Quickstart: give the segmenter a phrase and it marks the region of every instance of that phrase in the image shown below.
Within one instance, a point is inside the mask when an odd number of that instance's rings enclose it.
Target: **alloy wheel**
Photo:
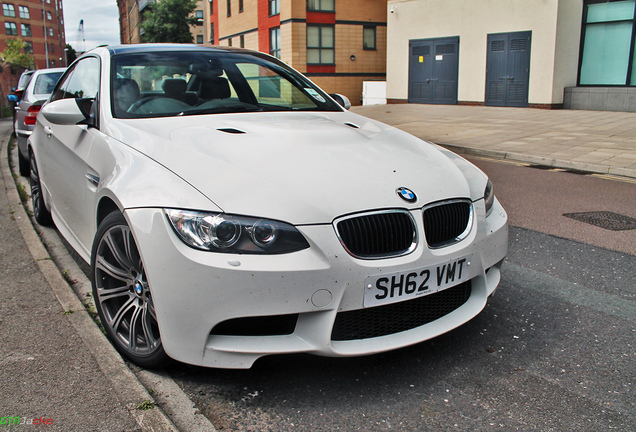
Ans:
[[[52,221],[50,212],[48,211],[44,202],[38,168],[33,153],[30,156],[30,179],[29,177],[33,211],[33,215],[36,221],[41,225],[49,225]]]
[[[96,305],[108,334],[122,353],[138,363],[140,359],[152,356],[160,351],[163,352],[153,300],[142,262],[130,228],[124,222],[110,223],[98,236],[93,258],[93,283]]]

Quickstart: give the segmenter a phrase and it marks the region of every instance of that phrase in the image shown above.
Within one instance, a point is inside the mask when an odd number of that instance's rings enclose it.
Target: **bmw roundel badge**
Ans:
[[[417,198],[414,192],[409,189],[404,187],[399,187],[396,191],[399,197],[406,201],[410,203],[413,203],[417,201]]]

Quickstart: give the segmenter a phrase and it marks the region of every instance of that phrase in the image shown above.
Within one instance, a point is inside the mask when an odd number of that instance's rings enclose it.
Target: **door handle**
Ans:
[[[47,138],[50,138],[52,134],[52,130],[50,126],[46,126],[45,125],[44,130],[47,136]]]

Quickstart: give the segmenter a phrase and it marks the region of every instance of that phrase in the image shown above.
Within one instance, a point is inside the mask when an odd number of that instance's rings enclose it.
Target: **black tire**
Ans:
[[[20,175],[24,177],[29,177],[30,175],[30,163],[29,159],[23,156],[19,148],[17,148],[18,156],[18,166]]]
[[[51,214],[47,209],[43,197],[43,193],[39,176],[39,173],[34,155],[30,153],[30,184],[32,205],[34,218],[38,224],[45,226],[52,225],[52,220]]]
[[[171,362],[162,345],[150,288],[147,281],[142,261],[132,233],[123,215],[117,211],[108,215],[99,226],[93,244],[91,258],[91,278],[93,295],[97,311],[108,338],[122,355],[134,363],[145,368],[163,368]]]

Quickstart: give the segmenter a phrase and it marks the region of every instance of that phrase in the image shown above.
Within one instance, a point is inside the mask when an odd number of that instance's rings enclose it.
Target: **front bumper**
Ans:
[[[240,255],[213,253],[195,250],[183,244],[173,231],[162,210],[153,208],[132,209],[125,212],[139,247],[153,295],[163,346],[170,357],[185,363],[211,367],[234,368],[249,368],[255,360],[264,355],[301,352],[329,356],[349,356],[373,354],[414,344],[447,332],[467,322],[480,312],[500,281],[500,268],[507,251],[507,214],[496,199],[491,215],[486,218],[482,200],[474,203],[475,221],[468,237],[456,244],[440,249],[429,249],[422,240],[414,252],[402,257],[377,260],[363,260],[354,258],[345,251],[336,236],[332,225],[315,225],[297,227],[310,243],[310,248],[295,253],[279,255]],[[445,262],[467,255],[471,256],[469,297],[461,306],[430,322],[404,331],[366,339],[332,340],[332,330],[339,313],[364,309],[363,302],[365,277],[384,273],[404,272]],[[264,324],[262,334],[216,331],[245,319],[258,325],[259,317]],[[267,334],[267,324],[272,318],[292,325],[289,331],[277,331]],[[423,232],[421,212],[413,211],[418,231]]]

